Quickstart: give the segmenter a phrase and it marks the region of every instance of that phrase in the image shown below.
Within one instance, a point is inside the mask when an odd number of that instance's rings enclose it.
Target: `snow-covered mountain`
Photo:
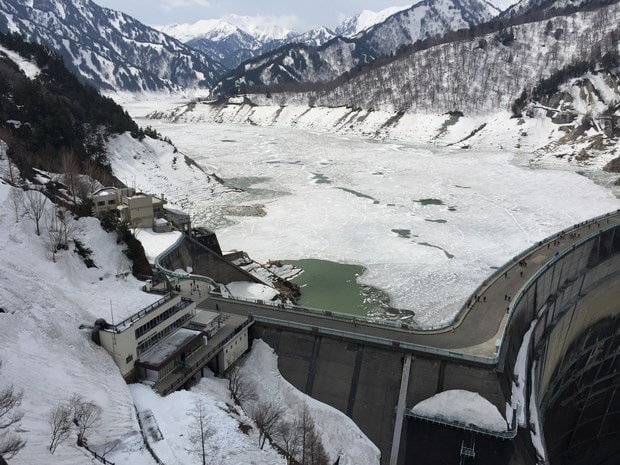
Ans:
[[[160,31],[172,36],[190,46],[217,58],[223,65],[232,70],[244,61],[254,58],[291,44],[297,44],[313,47],[319,47],[338,36],[350,38],[384,21],[392,15],[408,8],[407,6],[387,8],[378,12],[364,10],[355,16],[345,19],[334,31],[323,26],[301,33],[277,25],[276,18],[231,15],[215,20],[201,20],[191,24],[175,24],[155,27]]]
[[[441,113],[458,110],[468,114],[509,108],[523,91],[530,92],[540,81],[551,77],[552,73],[581,62],[591,63],[595,70],[603,55],[617,56],[618,44],[614,38],[619,34],[620,7],[617,2],[599,9],[545,16],[541,21],[515,23],[506,28],[501,28],[498,23],[485,26],[489,31],[480,30],[475,38],[468,39],[458,32],[451,40],[437,41],[437,45],[410,49],[396,56],[351,72],[331,82],[312,85],[307,84],[271,89],[267,96],[248,96],[256,104],[299,104],[330,107],[342,106],[372,110]],[[284,66],[293,54],[308,53],[308,65],[298,77],[318,81],[310,72],[312,64],[325,56],[313,50],[294,49],[280,52],[282,56],[276,66]],[[273,64],[265,59],[252,74],[245,72],[246,82],[265,80],[269,73],[276,75]],[[317,75],[327,65],[318,66]],[[248,85],[245,93],[253,93]],[[356,42],[347,44],[353,49]]]
[[[352,37],[361,32],[369,28],[386,20],[390,16],[400,11],[407,9],[409,6],[403,6],[399,7],[390,7],[376,12],[369,10],[364,10],[356,15],[345,19],[341,24],[336,27],[335,32],[338,35],[346,37]]]
[[[480,23],[490,20],[498,11],[491,5],[480,0],[425,0],[386,18],[384,22],[375,25],[351,39],[338,36],[318,48],[311,48],[304,44],[283,47],[249,61],[223,78],[216,88],[218,94],[232,94],[245,91],[249,88],[279,84],[318,82],[328,82],[359,65],[368,63],[380,57],[388,56],[394,53],[401,47],[412,44],[418,40],[445,34],[446,32],[469,28]]]
[[[597,0],[519,0],[502,12],[500,16],[505,17],[521,15],[533,11],[556,10],[568,8],[581,8],[592,5],[601,5],[604,3],[611,3],[604,0],[603,1]]]
[[[64,59],[67,66],[84,81],[98,88],[108,90],[147,91],[170,90],[197,86],[210,87],[225,69],[217,61],[169,36],[153,29],[122,13],[98,6],[89,0],[57,0],[53,1],[11,0],[0,0],[0,32],[17,32],[30,41],[41,43],[58,52]]]
[[[158,27],[160,31],[178,39],[191,47],[218,59],[220,63],[228,69],[232,69],[244,61],[255,56],[257,51],[266,45],[256,37],[236,26],[223,20],[202,20],[192,24],[176,24]]]

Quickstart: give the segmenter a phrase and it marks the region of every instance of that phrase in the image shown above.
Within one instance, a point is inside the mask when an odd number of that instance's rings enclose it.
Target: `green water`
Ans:
[[[378,289],[356,283],[356,278],[364,272],[363,266],[342,264],[323,260],[311,259],[284,262],[303,270],[304,272],[291,280],[301,287],[301,296],[298,305],[342,313],[365,316],[369,314],[382,313],[388,306],[388,297]]]

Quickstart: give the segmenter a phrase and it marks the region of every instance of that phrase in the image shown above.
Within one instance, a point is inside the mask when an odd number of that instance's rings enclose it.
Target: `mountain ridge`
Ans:
[[[128,91],[133,92],[172,91],[190,87],[207,87],[212,85],[225,69],[218,62],[170,37],[145,25],[123,13],[99,6],[89,0],[66,0],[30,2],[26,0],[0,0],[0,33],[20,32],[27,40],[43,44],[59,53],[64,59],[67,66],[84,81],[98,88],[109,91]]]

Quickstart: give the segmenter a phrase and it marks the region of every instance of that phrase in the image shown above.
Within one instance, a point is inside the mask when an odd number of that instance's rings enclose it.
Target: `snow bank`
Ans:
[[[507,423],[497,408],[486,399],[481,396],[477,393],[464,390],[449,390],[437,394],[417,404],[412,408],[412,412],[421,416],[438,419],[449,422],[453,422],[464,425],[470,425],[491,431],[504,432],[507,430]]]
[[[191,430],[195,429],[196,420],[190,415],[199,400],[203,403],[210,428],[214,429],[213,435],[206,440],[206,451],[207,463],[227,464],[283,465],[287,462],[271,448],[259,449],[257,432],[253,428],[247,435],[241,431],[240,425],[253,423],[242,412],[234,407],[227,386],[226,380],[216,378],[210,373],[189,391],[177,391],[163,398],[146,386],[139,384],[131,385],[130,389],[138,412],[151,412],[153,420],[150,424],[156,424],[164,439],[160,441],[150,441],[156,454],[162,462],[168,465],[178,464],[201,463],[201,457],[194,452],[196,445],[190,442]]]
[[[276,297],[278,293],[274,288],[259,283],[247,282],[233,282],[226,284],[225,288],[231,296],[242,299],[256,299],[265,301],[269,301]]]
[[[157,257],[177,242],[182,235],[182,233],[178,231],[174,231],[163,233],[156,233],[150,228],[138,228],[134,234],[141,243],[145,251],[146,257],[150,264],[154,264]]]
[[[380,453],[378,449],[361,431],[353,421],[341,412],[327,405],[315,400],[299,391],[281,377],[277,365],[277,357],[272,349],[262,340],[255,340],[251,352],[241,363],[240,367],[242,375],[248,377],[258,388],[258,398],[255,402],[272,402],[286,409],[285,420],[291,421],[298,416],[299,410],[304,403],[308,405],[319,434],[332,463],[340,456],[340,465],[367,465],[380,464]]]

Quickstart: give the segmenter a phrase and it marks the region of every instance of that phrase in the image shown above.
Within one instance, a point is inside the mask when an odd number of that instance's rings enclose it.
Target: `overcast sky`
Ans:
[[[320,26],[335,27],[345,18],[356,14],[365,9],[375,11],[394,6],[402,6],[416,3],[405,0],[245,0],[93,0],[99,5],[121,11],[134,17],[147,25],[166,25],[174,23],[193,23],[202,19],[216,19],[232,14],[251,16],[270,16],[279,18],[278,23],[287,28],[301,32]]]

